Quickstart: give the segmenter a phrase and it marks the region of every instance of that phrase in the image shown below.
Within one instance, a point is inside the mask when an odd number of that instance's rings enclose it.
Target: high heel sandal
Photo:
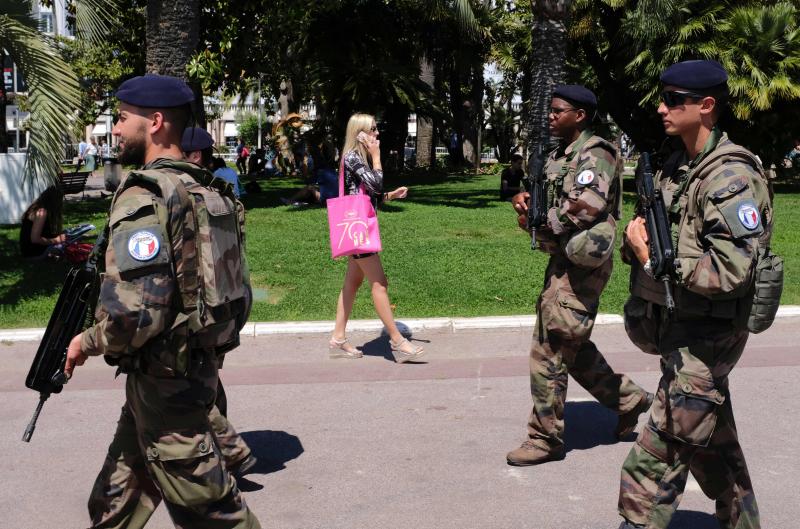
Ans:
[[[419,359],[423,355],[424,351],[423,346],[414,346],[408,339],[403,338],[400,342],[396,343],[390,339],[389,341],[394,358],[397,363],[403,363]]]
[[[332,337],[329,341],[329,356],[333,359],[341,358],[352,359],[357,359],[362,357],[363,353],[350,344],[347,338],[341,340],[337,340]]]

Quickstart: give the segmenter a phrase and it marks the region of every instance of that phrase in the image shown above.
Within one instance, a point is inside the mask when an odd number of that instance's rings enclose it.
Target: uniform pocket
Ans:
[[[229,494],[231,487],[229,474],[224,471],[218,450],[210,432],[182,432],[166,432],[146,445],[145,452],[150,472],[157,482],[165,500],[176,505],[191,506],[210,503],[223,499]]]
[[[588,305],[573,294],[559,289],[556,294],[555,306],[551,307],[550,314],[551,318],[548,324],[548,331],[574,341],[584,341],[590,334],[593,326],[596,313],[596,305]]]
[[[713,381],[679,372],[669,385],[669,403],[656,425],[659,430],[685,443],[698,446],[707,446],[715,429],[718,415],[718,407],[724,403],[725,398],[714,385]]]
[[[659,354],[657,346],[657,340],[658,324],[652,313],[648,316],[648,302],[643,299],[636,296],[631,296],[626,302],[624,306],[624,323],[626,332],[631,341],[644,352],[650,354]]]

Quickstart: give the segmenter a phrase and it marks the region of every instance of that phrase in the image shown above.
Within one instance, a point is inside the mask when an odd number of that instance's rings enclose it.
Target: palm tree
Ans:
[[[146,60],[148,72],[177,77],[186,80],[187,76],[187,66],[195,54],[199,38],[200,26],[199,22],[200,8],[199,0],[147,0],[147,37]]]
[[[795,139],[800,137],[800,50],[800,24],[797,7],[788,2],[780,2],[773,5],[754,5],[734,9],[717,28],[714,42],[721,52],[719,58],[729,74],[729,87],[731,94],[731,109],[736,121],[726,125],[732,137],[760,155],[767,166],[780,161]]]
[[[469,0],[435,0],[428,3],[427,11],[429,18],[428,22],[439,27],[447,20],[455,21],[459,29],[458,34],[467,39],[476,38],[480,33],[480,28]],[[434,132],[434,123],[432,118],[417,111],[417,167],[428,167],[435,159],[436,146],[433,140]],[[429,35],[434,38],[425,38],[426,45],[420,60],[420,80],[433,90],[437,83],[436,74],[437,67],[434,63],[437,59],[438,52],[434,35]]]
[[[524,107],[524,119],[527,145],[529,152],[534,152],[538,145],[549,145],[549,136],[548,117],[552,92],[555,86],[564,82],[565,76],[565,64],[567,44],[567,35],[566,22],[569,15],[571,0],[533,0],[531,4],[533,17],[531,29],[532,41],[532,51],[528,70],[530,96]]]
[[[54,182],[60,169],[59,164],[63,156],[64,134],[72,128],[74,115],[80,104],[80,89],[77,77],[69,66],[59,55],[56,42],[50,37],[40,32],[38,22],[31,15],[34,3],[30,0],[0,0],[0,54],[8,54],[19,70],[28,87],[27,103],[30,109],[30,139],[25,169],[25,180],[41,179]],[[99,30],[112,23],[113,7],[98,0],[82,0],[76,3],[76,31],[80,37],[95,40],[99,38]],[[0,122],[0,152],[7,152],[6,139],[6,125],[4,117]],[[0,110],[5,117],[6,96],[4,90],[0,102]]]
[[[456,22],[460,30],[460,34],[469,39],[473,38],[479,34],[480,28],[469,0],[435,0],[429,3],[428,11],[430,18],[429,22],[439,24],[446,19],[451,19]],[[435,160],[434,123],[432,118],[417,111],[416,162],[416,167],[430,167]],[[434,39],[426,39],[429,44],[420,59],[420,80],[433,90],[437,81],[435,73],[436,69],[434,62],[437,54],[433,44]]]
[[[797,18],[797,9],[791,3],[786,2],[770,6],[751,6],[735,9],[718,27],[717,47],[721,50],[720,59],[729,74],[729,86],[731,95],[735,100],[732,109],[736,117],[743,120],[751,118],[754,112],[769,110],[780,99],[793,100],[800,99],[800,29]]]

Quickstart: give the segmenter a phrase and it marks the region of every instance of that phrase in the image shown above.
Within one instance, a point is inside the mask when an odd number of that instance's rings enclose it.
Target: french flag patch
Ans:
[[[154,258],[158,255],[160,248],[160,242],[158,236],[150,231],[143,230],[136,232],[130,236],[128,243],[128,250],[131,257],[139,261],[148,261]]]

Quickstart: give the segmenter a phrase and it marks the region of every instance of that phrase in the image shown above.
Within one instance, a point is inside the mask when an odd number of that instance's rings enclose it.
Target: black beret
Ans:
[[[181,142],[181,148],[183,152],[188,153],[196,151],[200,151],[211,147],[214,145],[214,141],[210,134],[205,129],[198,127],[191,127],[184,130]]]
[[[151,108],[167,108],[178,107],[194,101],[194,93],[184,81],[175,77],[152,74],[132,78],[122,83],[116,93],[116,97],[123,102],[140,107]]]
[[[727,82],[728,76],[724,68],[719,62],[711,60],[691,60],[677,63],[670,66],[664,70],[660,77],[661,82],[665,85],[671,85],[682,88],[697,90],[707,89],[721,85]]]
[[[555,88],[553,92],[553,97],[558,97],[566,100],[578,107],[588,106],[593,108],[597,106],[597,99],[595,95],[592,91],[581,85],[560,85]]]

